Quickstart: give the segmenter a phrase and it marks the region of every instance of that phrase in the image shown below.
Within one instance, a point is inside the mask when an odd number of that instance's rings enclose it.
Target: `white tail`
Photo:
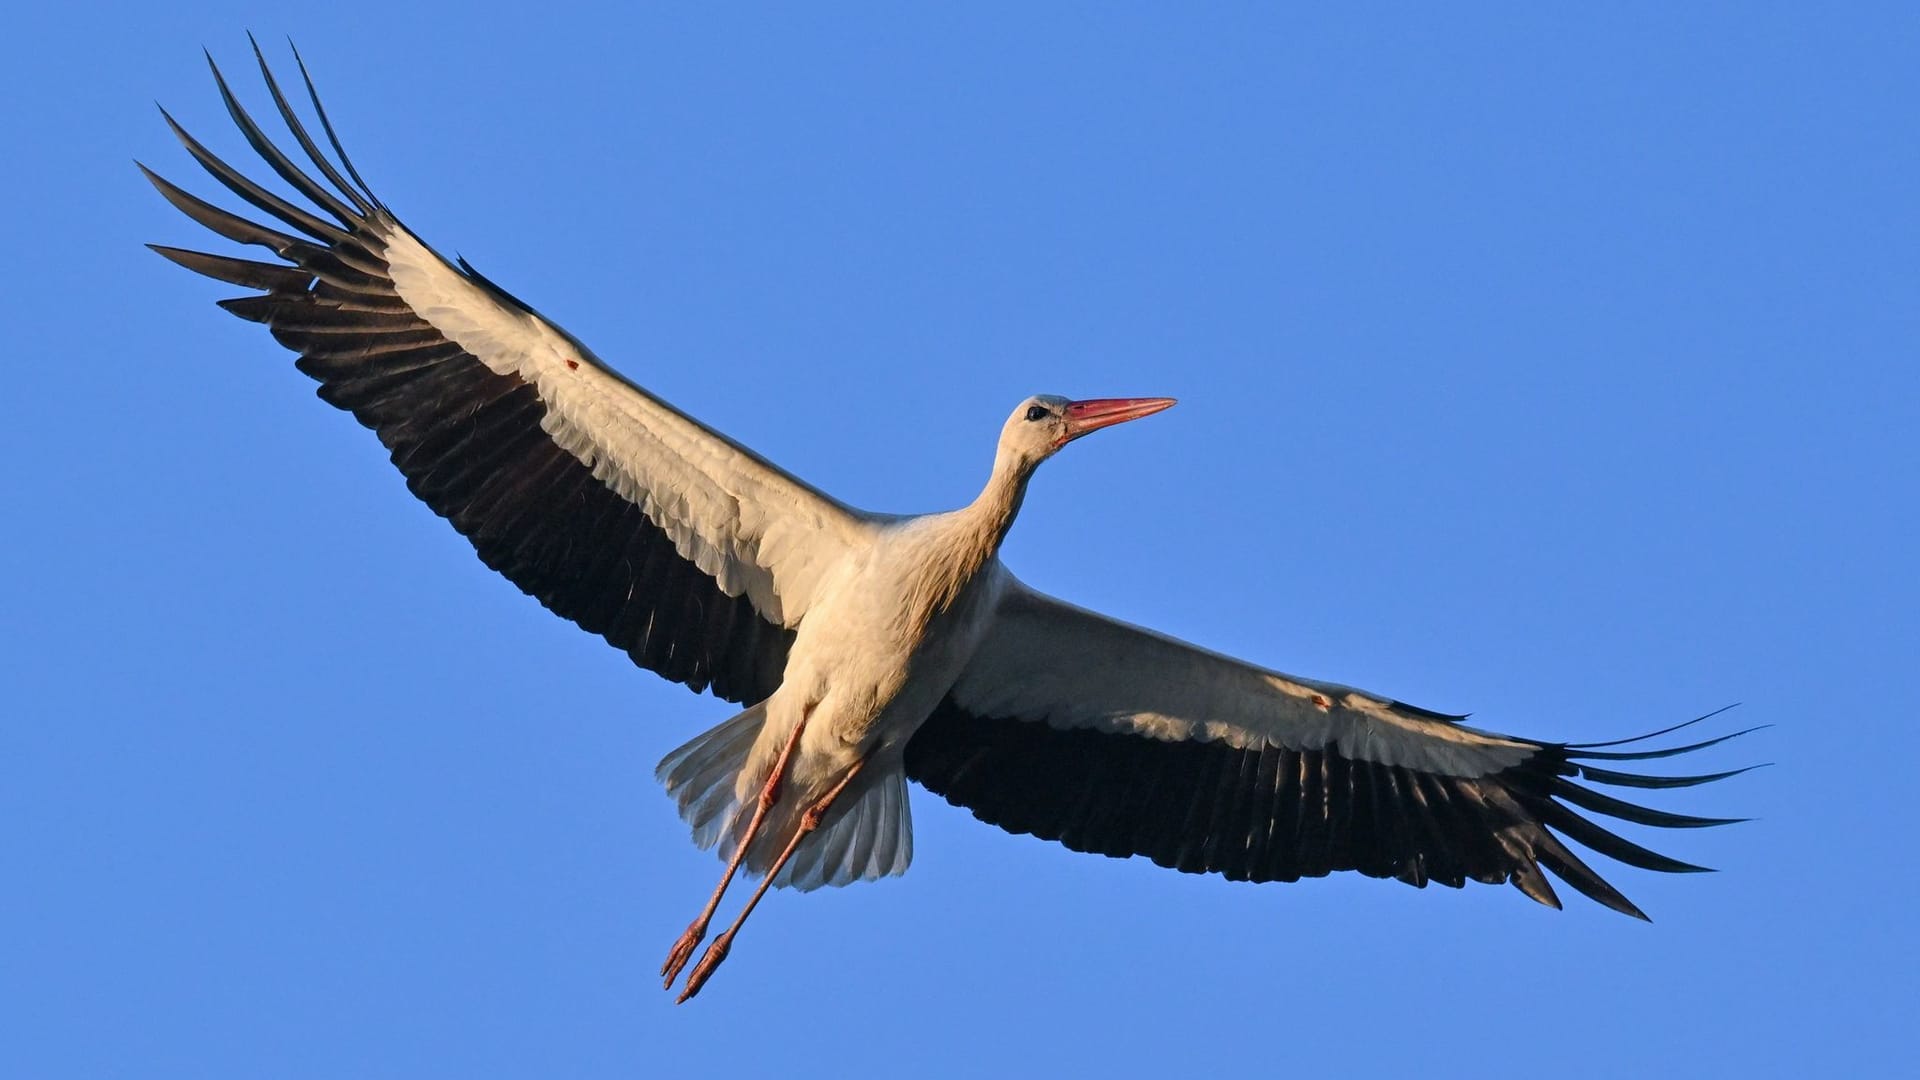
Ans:
[[[766,704],[764,700],[670,752],[656,767],[656,777],[675,800],[681,817],[692,828],[694,843],[703,850],[714,847],[723,834],[735,828],[737,782],[763,724]],[[730,857],[731,843],[722,852],[722,859]]]
[[[818,830],[805,841],[773,884],[805,891],[905,873],[912,859],[911,823],[904,775],[897,764],[887,768],[875,760],[846,792]],[[697,845],[703,850],[718,847],[721,860],[730,859],[751,817],[763,776],[742,784],[741,773],[747,769],[766,715],[763,701],[670,752],[656,768],[656,777],[672,796]],[[753,844],[743,868],[751,874],[763,874],[796,831],[806,807],[806,796],[791,787],[766,818],[758,844]]]
[[[898,766],[878,772],[881,763],[869,761],[867,771],[849,789],[818,831],[806,839],[774,883],[778,887],[792,887],[804,892],[827,885],[841,886],[858,881],[904,874],[912,860],[912,833],[905,778]],[[795,808],[795,823],[768,834],[790,839],[801,808]],[[771,852],[764,860],[758,846],[748,862],[771,863]]]

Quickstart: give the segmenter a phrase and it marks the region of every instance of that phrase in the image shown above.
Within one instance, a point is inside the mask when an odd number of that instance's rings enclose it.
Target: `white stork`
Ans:
[[[576,340],[466,264],[436,255],[375,197],[346,156],[301,64],[308,95],[334,157],[315,144],[255,48],[268,93],[318,180],[269,140],[213,69],[226,108],[255,152],[311,206],[301,207],[247,179],[165,117],[191,156],[227,189],[279,223],[265,226],[201,200],[144,169],[161,194],[188,217],[231,241],[265,247],[282,261],[261,262],[155,245],[162,256],[209,277],[260,291],[220,306],[269,327],[328,401],[376,432],[413,493],[467,537],[483,561],[543,604],[665,677],[748,707],[665,757],[657,772],[701,847],[718,847],[727,868],[709,903],[674,946],[662,971],[669,989],[699,943],[736,870],[761,877],[757,891],[689,974],[679,1001],[697,993],[770,883],[808,889],[903,873],[912,859],[907,779],[1005,829],[1116,857],[1143,855],[1168,868],[1253,881],[1291,881],[1344,869],[1413,883],[1509,882],[1538,903],[1560,906],[1543,869],[1610,909],[1646,917],[1554,834],[1635,867],[1670,872],[1700,870],[1616,836],[1573,808],[1654,827],[1698,827],[1733,820],[1682,816],[1626,803],[1575,781],[1648,789],[1691,786],[1735,774],[1652,777],[1590,764],[1680,755],[1734,736],[1660,749],[1602,749],[1618,743],[1558,744],[1493,734],[1386,697],[1247,664],[1053,599],[1016,580],[996,555],[1038,465],[1082,434],[1168,408],[1171,399],[1026,398],[1003,424],[987,485],[971,504],[947,513],[907,518],[863,512],[833,499],[617,375]]]

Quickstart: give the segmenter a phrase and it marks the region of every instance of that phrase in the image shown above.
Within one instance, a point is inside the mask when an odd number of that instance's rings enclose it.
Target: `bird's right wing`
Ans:
[[[323,181],[316,180],[271,143],[213,71],[227,108],[250,145],[311,206],[301,207],[263,188],[218,158],[167,118],[189,153],[220,183],[294,233],[256,223],[202,201],[148,172],[159,192],[186,215],[224,238],[268,248],[285,262],[259,262],[159,246],[159,253],[191,270],[264,293],[221,303],[230,313],[268,325],[279,342],[300,354],[299,368],[320,382],[319,395],[375,430],[413,492],[471,541],[483,561],[555,612],[596,633],[661,675],[733,700],[760,700],[777,687],[793,629],[806,613],[822,574],[870,536],[868,520],[618,376],[574,339],[463,263],[451,265],[408,231],[366,187],[341,149],[309,80],[306,88],[339,164],[331,162],[300,122],[261,58],[260,67],[279,112]]]
[[[1500,736],[1378,695],[1264,669],[1046,597],[1009,578],[985,639],[945,701],[912,738],[905,753],[908,776],[990,824],[1114,857],[1144,854],[1163,866],[1245,880],[1290,880],[1348,869],[1418,884],[1509,881],[1540,903],[1559,906],[1542,867],[1604,905],[1645,917],[1548,829],[1622,862],[1663,872],[1701,869],[1649,851],[1594,824],[1572,807],[1646,825],[1689,828],[1725,822],[1642,808],[1576,783],[1575,779],[1639,788],[1688,786],[1728,776],[1652,777],[1595,767],[1590,761],[1663,758],[1722,741],[1651,751],[1613,751]]]

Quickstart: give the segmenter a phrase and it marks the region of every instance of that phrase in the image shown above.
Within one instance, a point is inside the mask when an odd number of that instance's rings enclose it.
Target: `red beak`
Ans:
[[[1065,408],[1066,442],[1100,429],[1160,412],[1174,405],[1177,401],[1172,398],[1116,398],[1073,401]]]

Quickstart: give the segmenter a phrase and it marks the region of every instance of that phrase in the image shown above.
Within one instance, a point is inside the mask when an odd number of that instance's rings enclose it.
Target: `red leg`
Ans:
[[[674,944],[661,970],[665,988],[670,989],[693,952],[703,939],[719,904],[743,861],[752,842],[758,834],[769,811],[778,799],[781,787],[806,725],[807,713],[803,713],[773,766],[760,792],[749,823],[716,888],[700,914]]]
[[[697,994],[712,973],[725,958],[735,937],[746,920],[805,838],[818,828],[836,800],[862,769],[864,761],[856,763],[833,787],[803,814],[797,830],[729,928],[718,936],[689,975],[677,1003],[683,1003]]]

